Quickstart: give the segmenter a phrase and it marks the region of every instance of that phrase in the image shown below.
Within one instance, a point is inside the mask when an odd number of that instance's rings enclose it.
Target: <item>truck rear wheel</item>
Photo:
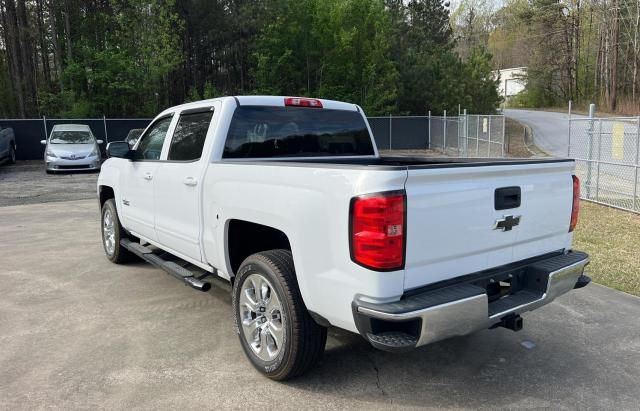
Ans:
[[[287,250],[272,250],[251,255],[242,264],[235,279],[233,293],[233,306],[235,327],[245,353],[255,368],[273,380],[285,380],[301,375],[316,364],[323,354],[327,335],[327,329],[317,324],[308,313],[299,291],[291,252]]]
[[[118,217],[114,199],[107,199],[103,205],[101,215],[101,222],[102,240],[105,253],[108,259],[114,263],[119,264],[130,261],[135,256],[120,244],[120,239],[128,237],[127,233],[121,225]]]

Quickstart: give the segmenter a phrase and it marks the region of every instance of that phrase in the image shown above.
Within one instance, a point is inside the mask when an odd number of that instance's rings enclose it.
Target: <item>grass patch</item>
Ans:
[[[640,215],[635,214],[588,202],[582,200],[579,220],[574,237],[574,247],[578,250],[587,252],[591,257],[591,262],[587,269],[588,275],[597,283],[635,295],[640,297]]]

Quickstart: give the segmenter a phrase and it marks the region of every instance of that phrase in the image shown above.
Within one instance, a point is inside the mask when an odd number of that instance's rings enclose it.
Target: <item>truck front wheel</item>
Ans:
[[[101,215],[101,226],[103,245],[107,258],[114,263],[119,264],[129,261],[133,258],[132,254],[120,244],[120,239],[127,237],[127,233],[120,224],[114,199],[107,199],[103,205]]]
[[[281,381],[301,375],[316,364],[321,357],[326,343],[327,329],[317,324],[308,313],[298,288],[292,256],[290,250],[272,250],[251,255],[242,264],[235,279],[233,293],[233,303],[235,327],[246,355],[257,369],[271,379]]]

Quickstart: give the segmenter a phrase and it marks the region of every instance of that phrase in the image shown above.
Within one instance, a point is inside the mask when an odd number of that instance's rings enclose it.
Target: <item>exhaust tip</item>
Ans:
[[[210,290],[211,288],[211,284],[208,282],[203,282],[203,283],[200,289],[201,291],[206,292]]]

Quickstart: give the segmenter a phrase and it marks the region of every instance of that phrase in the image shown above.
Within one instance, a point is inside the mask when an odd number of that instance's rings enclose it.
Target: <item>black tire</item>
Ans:
[[[114,199],[107,199],[102,207],[101,216],[101,229],[103,248],[108,259],[115,264],[121,264],[132,260],[136,256],[120,245],[120,239],[129,237],[128,235],[120,223]],[[105,236],[105,232],[106,228],[105,223],[105,217],[109,214],[111,218],[111,222],[113,229],[113,246],[111,251],[107,243],[107,236]]]
[[[317,324],[310,316],[303,301],[298,286],[291,251],[278,249],[257,253],[250,256],[242,263],[234,282],[232,307],[234,311],[234,324],[244,351],[254,367],[269,378],[274,380],[281,381],[293,378],[301,375],[317,364],[323,354],[327,336],[327,329]],[[277,294],[282,310],[282,316],[283,343],[280,347],[276,357],[269,361],[262,360],[253,350],[243,331],[240,297],[244,283],[253,274],[258,274],[266,278]]]
[[[47,169],[45,169],[46,174],[53,175],[51,174],[55,174],[54,171]]]
[[[16,155],[15,148],[13,144],[10,144],[9,155],[9,164],[15,164],[16,162]]]

